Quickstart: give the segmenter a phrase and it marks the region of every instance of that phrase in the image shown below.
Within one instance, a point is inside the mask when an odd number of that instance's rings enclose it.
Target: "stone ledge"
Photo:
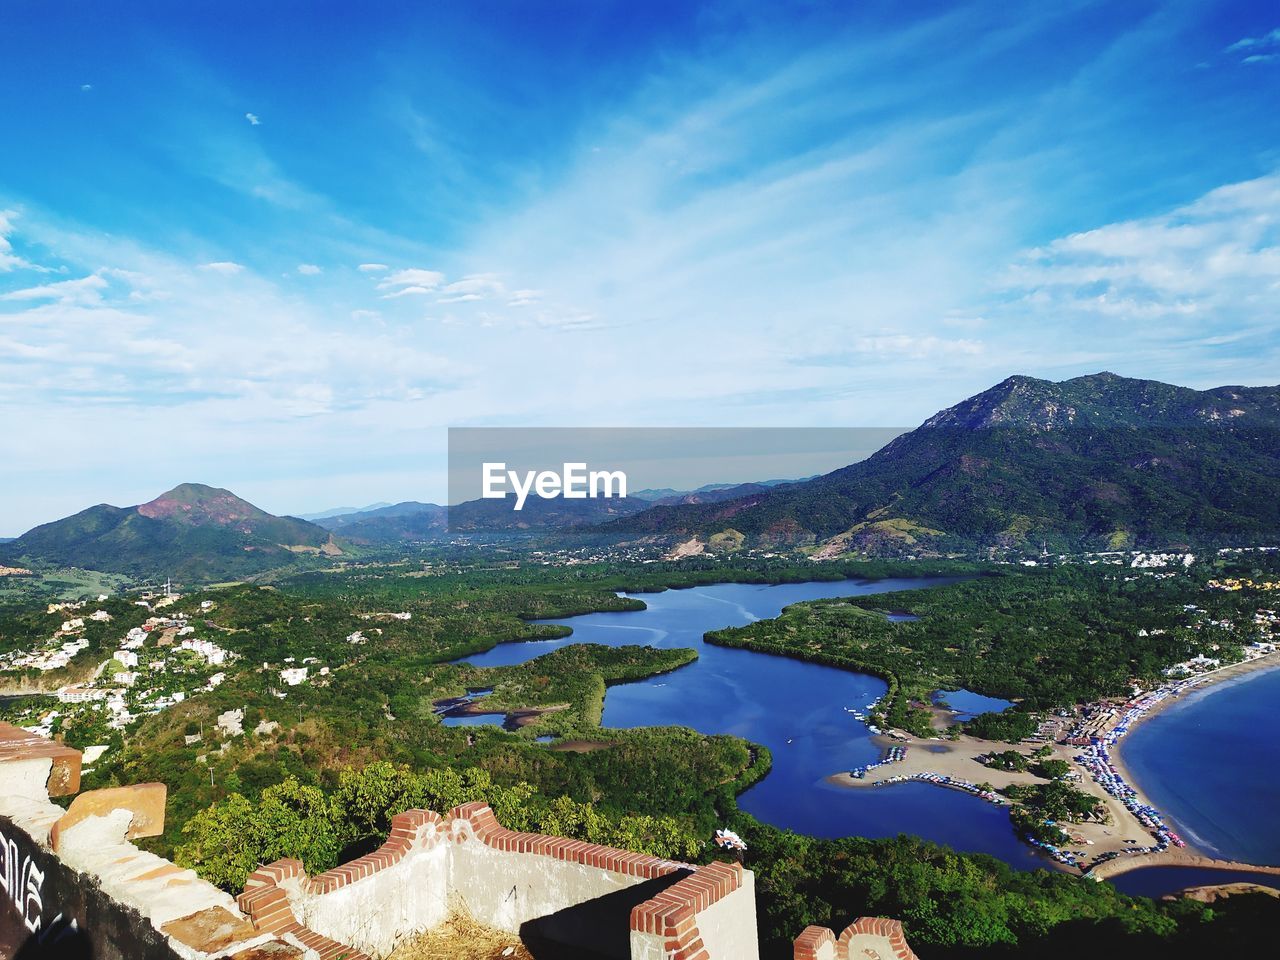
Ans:
[[[118,810],[126,810],[133,814],[123,839],[157,836],[163,833],[167,795],[167,787],[159,782],[120,787],[104,788],[85,792],[75,797],[67,811],[53,826],[50,835],[50,844],[55,852],[61,852],[65,832],[92,816],[106,816]]]
[[[81,752],[63,744],[45,739],[6,722],[0,722],[0,766],[7,762],[44,758],[51,759],[51,766],[45,787],[47,797],[72,795],[79,791],[81,772]]]

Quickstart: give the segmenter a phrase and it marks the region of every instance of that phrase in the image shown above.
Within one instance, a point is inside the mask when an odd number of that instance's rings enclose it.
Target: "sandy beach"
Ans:
[[[1257,672],[1280,667],[1280,651],[1243,662],[1232,664],[1201,674],[1205,679],[1189,690],[1180,695],[1167,698],[1146,711],[1141,717],[1130,723],[1129,731],[1175,705],[1185,702],[1189,694],[1214,688],[1227,681]],[[1122,777],[1137,793],[1144,803],[1151,803],[1141,786],[1123,762],[1123,738],[1116,743],[1111,755],[1112,762]],[[1192,851],[1189,846],[1186,851]]]
[[[1141,867],[1163,865],[1203,866],[1225,869],[1252,869],[1280,873],[1280,868],[1259,868],[1251,864],[1215,860],[1190,847],[1133,854],[1125,850],[1150,845],[1153,833],[1119,799],[1110,795],[1075,758],[1081,751],[1080,746],[1060,743],[1049,744],[1052,758],[1066,760],[1077,777],[1073,785],[1099,799],[1110,813],[1110,823],[1089,822],[1069,825],[1069,833],[1086,842],[1063,848],[1077,853],[1086,863],[1108,854],[1112,856],[1089,872],[1094,876],[1107,877]],[[933,774],[991,786],[998,791],[1012,784],[1044,783],[1031,773],[1000,770],[987,767],[977,759],[990,752],[1010,749],[1007,745],[965,736],[952,740],[878,737],[871,741],[886,750],[894,746],[907,747],[904,759],[870,769],[859,779],[844,771],[826,778],[830,784],[851,788],[874,788],[888,781]],[[1275,653],[1201,673],[1195,685],[1155,703],[1139,716],[1129,719],[1126,732],[1173,705],[1184,702],[1188,695],[1258,671],[1280,667],[1280,653]],[[1141,803],[1150,805],[1150,801],[1124,765],[1120,756],[1124,739],[1120,737],[1114,744],[1109,758],[1121,778],[1133,789]],[[1103,736],[1117,729],[1132,700],[1104,704],[1111,711],[1096,725],[1096,735]],[[935,715],[935,726],[945,726],[945,717]]]
[[[830,784],[857,789],[876,788],[886,780],[929,773],[947,776],[975,783],[988,783],[998,791],[1012,784],[1033,784],[1046,782],[1031,773],[995,769],[985,766],[976,758],[1009,746],[966,736],[953,740],[910,738],[904,741],[881,736],[872,740],[881,747],[904,746],[908,748],[904,760],[871,769],[861,780],[844,771],[827,778]],[[1074,785],[1105,804],[1111,816],[1111,824],[1092,823],[1070,824],[1070,833],[1093,844],[1072,845],[1069,849],[1079,850],[1089,857],[1112,851],[1118,852],[1149,837],[1148,832],[1119,801],[1105,793],[1072,758],[1078,749],[1069,745],[1051,744],[1052,758],[1066,760],[1082,778]],[[892,784],[878,788],[892,789]]]

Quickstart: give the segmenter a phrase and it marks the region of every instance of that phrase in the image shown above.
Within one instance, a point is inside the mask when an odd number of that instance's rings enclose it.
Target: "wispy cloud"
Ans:
[[[0,301],[52,301],[63,304],[79,304],[83,305],[100,303],[102,299],[102,291],[108,287],[108,281],[102,276],[96,273],[81,278],[34,286],[0,294]]]
[[[299,264],[296,269],[299,274],[306,276],[315,276],[324,272],[320,266],[313,264]]]
[[[384,272],[389,269],[388,264],[378,263],[362,263],[358,265],[358,270],[365,273],[375,273]]]
[[[1256,37],[1244,37],[1234,42],[1225,48],[1225,52],[1234,52],[1246,50],[1251,50],[1261,47],[1280,46],[1280,27]]]
[[[444,282],[445,276],[442,272],[418,268],[397,270],[377,283],[377,289],[383,292],[383,299],[391,299],[400,297],[430,294]]]
[[[1240,310],[1280,292],[1280,174],[1275,174],[1215,189],[1194,202],[1153,217],[1120,222],[1068,236],[1031,251],[1008,274],[1011,284],[1029,297],[1047,298],[1061,307],[1136,318],[1171,317],[1193,313],[1207,315],[1229,308]]]
[[[15,211],[9,210],[0,210],[0,273],[8,272],[19,269],[32,270],[42,270],[45,269],[16,254],[9,238],[15,231],[14,225],[17,215]]]
[[[261,124],[260,117],[250,111],[245,114],[245,119],[253,126],[257,126]]]
[[[241,273],[245,269],[243,265],[232,261],[216,261],[203,264],[200,269],[225,276],[233,276]]]

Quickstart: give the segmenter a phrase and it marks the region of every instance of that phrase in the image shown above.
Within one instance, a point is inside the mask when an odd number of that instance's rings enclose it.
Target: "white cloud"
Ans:
[[[469,275],[448,284],[442,289],[441,293],[446,296],[473,295],[481,297],[492,295],[502,295],[504,288],[497,275],[490,273]]]
[[[388,265],[380,263],[362,263],[358,265],[358,270],[365,273],[371,273],[384,272],[389,269]]]
[[[390,292],[383,294],[383,299],[393,299],[406,296],[410,296],[427,295],[433,292],[431,288],[418,285],[410,285],[396,289]]]
[[[302,275],[309,276],[313,276],[321,274],[323,272],[320,266],[312,264],[299,264],[297,268],[297,272]]]
[[[1267,47],[1275,45],[1280,46],[1280,28],[1276,28],[1265,34],[1255,37],[1244,37],[1225,48],[1225,52],[1234,52],[1261,47]]]
[[[0,301],[36,301],[49,300],[65,304],[93,304],[101,302],[102,298],[101,294],[109,285],[107,280],[99,274],[92,274],[82,278],[41,285],[0,294]]]
[[[80,86],[80,90],[83,92],[90,92],[93,88],[92,84],[85,83]]]
[[[37,270],[41,272],[48,272],[42,268],[15,254],[9,237],[16,231],[12,223],[18,216],[16,212],[11,210],[0,210],[0,273],[7,272],[17,269]]]
[[[1121,222],[1067,236],[1029,252],[1008,272],[1009,285],[1029,296],[1092,313],[1139,318],[1171,317],[1198,313],[1210,316],[1264,302],[1280,289],[1280,173],[1222,187],[1163,215]]]
[[[245,119],[253,126],[257,126],[261,124],[260,117],[250,111],[245,114]]]
[[[535,289],[521,289],[513,291],[507,305],[511,307],[521,307],[533,305],[540,301],[544,295],[543,291]]]
[[[232,261],[218,261],[202,264],[201,269],[214,273],[226,276],[231,276],[239,274],[245,269],[243,265]]]
[[[404,296],[425,295],[434,292],[445,279],[444,273],[423,269],[404,269],[392,273],[378,283],[377,289],[383,291],[383,299],[391,299]]]

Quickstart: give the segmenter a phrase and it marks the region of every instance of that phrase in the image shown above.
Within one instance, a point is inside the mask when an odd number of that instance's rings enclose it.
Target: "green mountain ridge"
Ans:
[[[187,580],[208,580],[240,577],[286,565],[302,554],[340,554],[341,548],[326,530],[305,520],[271,515],[226,490],[193,483],[184,483],[144,504],[123,508],[101,503],[63,519],[35,527],[0,549],[0,555],[12,560],[91,569],[142,576],[172,576]]]
[[[824,556],[850,551],[890,554],[993,548],[1109,549],[1275,543],[1280,533],[1280,387],[1221,387],[1204,391],[1101,373],[1057,383],[1018,375],[937,414],[866,459],[813,480],[719,504],[655,508],[608,526],[617,534],[713,538],[760,547],[810,546]]]

